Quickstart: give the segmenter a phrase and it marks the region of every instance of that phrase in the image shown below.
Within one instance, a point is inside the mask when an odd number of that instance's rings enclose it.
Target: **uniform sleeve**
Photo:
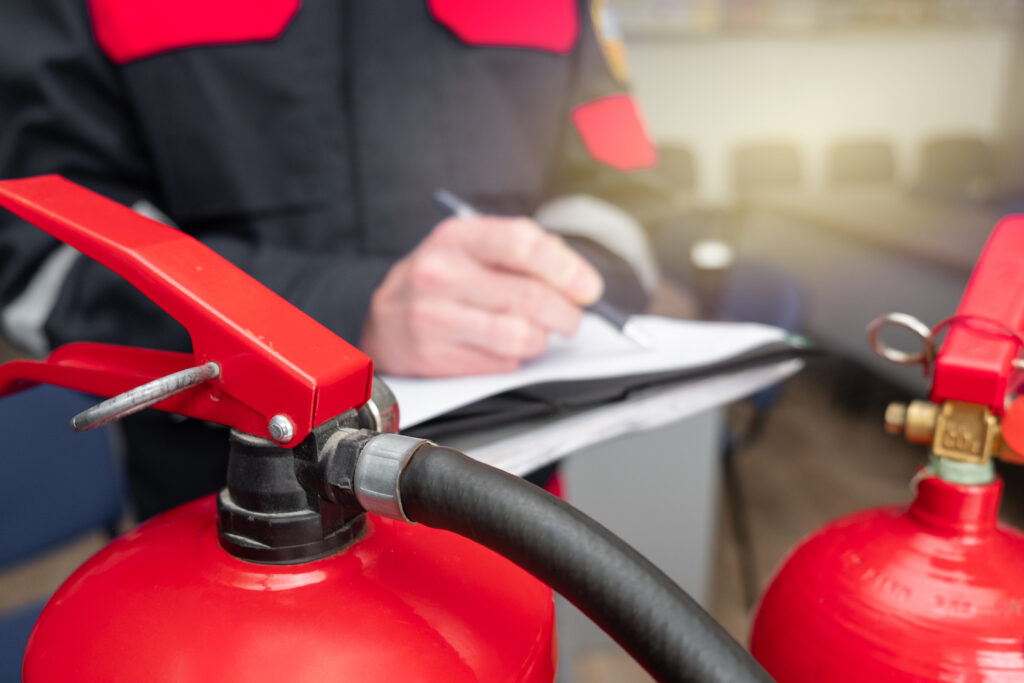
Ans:
[[[4,0],[0,9],[0,176],[7,179],[55,172],[128,206],[161,206],[160,193],[135,119],[122,93],[118,74],[95,44],[84,0]],[[17,345],[38,356],[65,342],[86,340],[180,350],[191,349],[186,330],[118,276],[0,208],[0,317],[5,335]],[[384,259],[366,259],[354,253],[322,255],[291,251],[278,245],[257,245],[226,226],[205,226],[197,236],[220,253],[348,340],[357,342],[372,293],[392,263]],[[269,217],[289,221],[296,216]]]
[[[590,255],[608,282],[611,298],[636,301],[652,293],[659,273],[648,242],[648,232],[672,216],[673,192],[656,170],[657,155],[638,107],[626,83],[623,47],[610,24],[601,29],[594,22],[602,23],[605,2],[583,0],[580,8],[581,32],[574,56],[576,61],[574,86],[567,103],[566,122],[553,170],[549,196],[535,216],[548,229],[591,243]],[[604,250],[604,257],[592,249],[596,246]]]

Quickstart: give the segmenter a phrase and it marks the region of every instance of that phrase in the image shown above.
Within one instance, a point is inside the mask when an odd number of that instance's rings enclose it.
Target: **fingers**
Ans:
[[[488,311],[519,316],[544,330],[557,332],[567,337],[574,335],[582,317],[582,309],[557,290],[539,279],[494,268],[457,253],[425,250],[411,259],[406,267],[412,294],[417,297],[449,299]]]
[[[604,284],[594,268],[556,236],[548,235],[531,220],[485,217],[472,219],[450,219],[440,224],[414,251],[391,268],[372,297],[361,340],[361,348],[373,357],[377,368],[388,373],[415,376],[447,376],[511,371],[545,350],[551,330],[569,337],[576,332],[582,316],[581,307],[599,298]]]
[[[474,348],[496,357],[519,361],[539,355],[547,347],[548,335],[543,328],[518,315],[491,312],[446,299],[428,299],[415,302],[409,309],[409,324],[413,337],[424,339],[443,337],[445,343]]]
[[[526,318],[529,323],[570,338],[580,326],[583,310],[547,284],[535,278],[483,265],[469,258],[441,258],[436,255],[424,254],[409,263],[409,278],[418,297],[451,299],[478,308],[499,313],[509,313]]]
[[[465,315],[459,303],[435,298],[408,299],[381,287],[374,295],[359,346],[373,358],[377,371],[404,376],[433,377],[509,372],[515,370],[523,359],[514,352],[532,350],[524,340],[514,341],[518,333],[507,334],[502,329],[502,323],[489,323],[471,315]],[[500,355],[482,347],[490,343],[489,334],[499,338],[495,348],[503,350],[507,355]],[[468,324],[472,331],[466,332],[458,327]],[[463,343],[460,339],[472,340],[473,344]]]
[[[574,336],[582,319],[583,310],[553,288],[536,279],[512,273],[481,269],[474,279],[480,285],[459,291],[460,300],[474,307],[498,313],[504,313],[521,317],[544,330],[556,332],[566,337]]]
[[[484,217],[446,221],[438,226],[439,239],[455,241],[472,257],[483,263],[536,278],[548,284],[570,300],[580,305],[587,305],[596,301],[601,295],[604,286],[600,276],[588,262],[570,248],[558,237],[547,233],[534,222],[524,218]]]

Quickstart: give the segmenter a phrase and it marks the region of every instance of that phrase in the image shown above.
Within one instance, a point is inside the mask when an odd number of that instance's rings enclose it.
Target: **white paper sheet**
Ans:
[[[407,428],[487,397],[521,387],[549,382],[594,379],[694,368],[725,360],[765,344],[782,340],[786,336],[782,329],[751,323],[713,323],[681,320],[652,316],[636,316],[631,319],[655,342],[653,349],[642,349],[602,319],[587,313],[578,332],[572,339],[554,337],[547,352],[511,373],[435,379],[382,376],[398,399],[402,428]]]

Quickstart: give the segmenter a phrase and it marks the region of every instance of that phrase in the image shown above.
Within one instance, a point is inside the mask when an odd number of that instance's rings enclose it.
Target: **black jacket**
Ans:
[[[119,42],[143,43],[163,29],[158,20],[139,26],[128,21],[133,7],[156,6],[185,27],[217,12],[186,16],[197,7],[245,3],[147,0],[6,0],[0,6],[0,178],[58,173],[131,206],[143,200],[345,338],[358,341],[371,293],[395,261],[409,252],[445,214],[431,201],[434,188],[448,187],[485,212],[529,215],[550,198],[583,191],[619,203],[661,201],[660,189],[645,170],[622,170],[594,160],[572,121],[574,107],[622,91],[603,58],[586,3],[573,0],[523,1],[514,11],[538,14],[509,24],[512,34],[544,26],[554,6],[576,14],[579,26],[565,50],[475,43],[445,14],[442,0],[305,0],[277,37],[238,38],[238,22],[211,23],[192,44],[162,46],[157,35],[146,54],[118,52]],[[188,350],[185,330],[106,269],[85,258],[55,258],[55,241],[4,212],[0,216],[0,302],[9,334],[14,309],[43,311],[47,345],[86,340]],[[39,274],[49,269],[56,290],[40,295]],[[293,2],[298,0],[268,0],[251,6]]]

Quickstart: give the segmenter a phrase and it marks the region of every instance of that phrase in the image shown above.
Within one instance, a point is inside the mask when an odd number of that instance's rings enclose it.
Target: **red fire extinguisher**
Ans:
[[[28,683],[55,681],[388,681],[552,681],[555,667],[554,616],[550,586],[575,603],[661,681],[770,681],[764,670],[669,578],[601,526],[537,487],[432,443],[391,433],[397,426],[397,409],[385,387],[373,381],[371,360],[192,238],[55,176],[0,182],[0,204],[118,273],[184,325],[194,342],[191,354],[83,343],[62,346],[43,361],[19,360],[0,366],[0,396],[43,382],[113,397],[72,420],[77,429],[97,426],[148,406],[232,427],[227,488],[159,516],[114,541],[78,569],[48,602],[29,640],[22,673]]]
[[[994,474],[993,457],[1021,464],[1024,447],[1024,399],[1018,399],[1024,326],[1024,215],[1004,219],[993,232],[974,271],[955,315],[930,329],[904,313],[881,317],[868,326],[873,346],[888,359],[905,364],[922,364],[934,374],[930,400],[890,406],[885,418],[889,430],[931,447],[928,464],[915,479],[916,496],[908,508],[886,507],[845,516],[810,535],[786,560],[759,602],[751,639],[752,653],[780,683],[815,681],[835,683],[871,681],[1024,681],[1024,534],[996,521],[1003,483]],[[888,324],[906,328],[922,337],[923,350],[912,354],[888,348],[878,340],[878,330]],[[936,354],[936,338],[944,329],[949,333]]]

